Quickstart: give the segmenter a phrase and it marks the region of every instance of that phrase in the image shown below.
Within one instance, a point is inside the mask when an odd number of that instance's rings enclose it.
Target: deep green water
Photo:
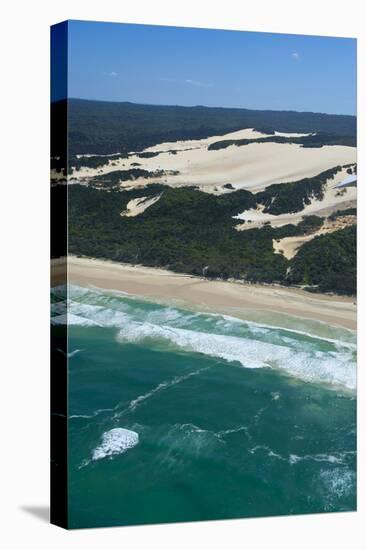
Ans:
[[[87,290],[72,286],[69,290],[69,518],[71,528],[201,520],[354,510],[356,506],[356,459],[355,338],[353,333],[321,324],[288,318],[282,322],[293,329],[271,326],[267,315],[265,324],[246,322],[230,317],[194,312],[141,300],[127,295]],[[63,288],[53,289],[53,320],[56,325],[64,322],[62,298]],[[132,437],[130,449],[122,447]],[[122,427],[130,432],[112,431]]]

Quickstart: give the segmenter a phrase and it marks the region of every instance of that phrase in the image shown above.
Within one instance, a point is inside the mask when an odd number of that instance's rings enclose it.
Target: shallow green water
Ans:
[[[217,519],[352,510],[356,507],[356,459],[355,341],[352,332],[294,319],[293,330],[271,326],[267,317],[263,325],[223,316],[193,312],[140,300],[130,296],[70,287],[68,306],[69,338],[69,516],[71,528]],[[62,288],[53,290],[53,320],[56,326],[63,323]]]

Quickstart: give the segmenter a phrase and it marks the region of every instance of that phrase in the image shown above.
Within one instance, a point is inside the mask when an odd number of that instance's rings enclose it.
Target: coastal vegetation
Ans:
[[[295,284],[315,285],[316,290],[326,292],[335,291],[342,294],[356,294],[356,225],[341,230],[319,236],[302,246],[291,262],[291,269],[288,278],[289,282]]]
[[[273,240],[289,236],[300,235],[315,232],[322,224],[324,219],[310,215],[297,225],[290,224],[274,229],[270,224],[244,231],[237,231],[232,217],[239,212],[253,207],[258,195],[242,190],[218,196],[207,194],[193,188],[174,188],[153,184],[144,188],[125,191],[111,189],[108,193],[77,184],[69,186],[69,251],[73,254],[109,259],[113,261],[167,268],[173,271],[212,278],[226,279],[233,278],[251,282],[258,282],[303,285],[315,290],[351,294],[355,293],[355,250],[356,234],[354,228],[346,228],[313,240],[303,245],[300,251],[292,260],[287,260],[282,254],[274,253]],[[137,217],[121,216],[130,200],[140,197],[151,198],[159,194],[161,198]]]
[[[69,158],[69,167],[77,171],[82,167],[92,168],[96,169],[106,165],[110,162],[112,163],[117,160],[128,158],[128,154],[117,154],[106,156],[101,155],[83,156],[79,157],[75,155]]]
[[[302,245],[296,255],[290,259],[274,250],[273,242],[287,237],[313,234],[323,226],[324,218],[308,215],[299,223],[273,228],[269,222],[259,227],[246,227],[246,231],[238,231],[236,216],[252,208],[273,215],[298,213],[313,201],[323,199],[327,183],[344,167],[349,175],[357,173],[355,165],[336,166],[313,177],[306,177],[290,183],[275,183],[256,193],[235,189],[229,178],[224,184],[226,192],[220,195],[206,193],[194,187],[174,188],[156,183],[165,176],[179,174],[176,170],[146,170],[136,162],[128,168],[95,175],[81,185],[74,183],[68,186],[69,253],[149,266],[164,267],[173,271],[212,278],[224,279],[233,278],[250,282],[279,283],[285,285],[301,285],[311,290],[355,294],[356,238],[355,225],[316,237]],[[356,146],[356,118],[352,116],[331,115],[288,111],[257,111],[245,109],[140,105],[124,102],[119,103],[70,99],[52,104],[51,109],[54,121],[68,121],[68,167],[66,171],[65,143],[54,132],[51,146],[52,166],[62,174],[73,174],[73,182],[82,167],[98,169],[107,164],[116,166],[133,154],[139,159],[154,158],[159,152],[143,150],[153,145],[181,140],[201,139],[249,128],[268,135],[252,140],[245,139],[217,141],[209,146],[210,150],[268,142],[318,148],[328,145]],[[133,216],[124,216],[129,202],[139,198],[149,201],[155,198],[143,212]],[[331,222],[342,216],[354,216],[355,209],[344,209],[328,216]],[[144,187],[132,188],[135,179],[145,179]],[[280,136],[275,132],[309,134],[305,136]],[[128,190],[121,187],[124,182],[132,182]],[[50,194],[60,193],[56,184]],[[165,151],[175,155],[176,150]]]
[[[311,199],[322,200],[324,195],[324,188],[328,180],[333,178],[342,168],[342,166],[337,166],[312,177],[306,178],[296,181],[287,183],[275,184],[269,186],[262,192],[256,194],[255,199],[258,204],[264,204],[264,212],[276,215],[284,213],[293,213],[301,211],[306,205],[310,204]]]
[[[168,173],[167,171],[161,170],[149,171],[144,169],[136,168],[125,170],[118,170],[105,174],[99,175],[94,177],[92,181],[92,185],[99,188],[119,188],[121,182],[130,181],[134,181],[139,178],[149,179],[154,178],[159,178],[163,176]],[[178,171],[170,171],[169,170],[169,174],[178,174]]]
[[[341,145],[345,146],[356,147],[356,136],[341,136],[333,134],[321,133],[316,133],[318,134],[298,137],[289,137],[274,135],[275,136],[252,139],[224,140],[218,141],[213,143],[208,146],[208,150],[215,150],[224,149],[230,146],[243,146],[255,143],[267,143],[269,142],[283,144],[297,144],[309,149],[309,147],[318,148],[328,145]]]
[[[233,205],[235,211],[232,215],[237,214],[239,209],[245,210],[259,206],[263,206],[263,212],[275,215],[299,212],[314,199],[318,200],[322,200],[326,183],[333,178],[343,168],[340,165],[327,170],[313,177],[304,178],[293,182],[274,184],[267,187],[264,191],[254,194],[248,191],[243,190],[239,190],[234,193],[227,194],[225,198],[221,199],[221,204]],[[165,175],[178,175],[178,171],[168,171],[160,170],[150,171],[139,168],[124,170],[119,170],[96,176],[88,182],[91,187],[111,189],[110,188],[119,189],[120,183],[127,181],[133,181],[139,178],[149,179],[160,178]],[[224,185],[225,189],[234,190],[234,187],[229,183]]]
[[[120,153],[109,155],[74,155],[69,157],[69,165],[73,170],[78,171],[82,167],[86,167],[96,169],[109,164],[113,165],[113,162],[123,159],[127,159],[131,156],[135,156],[139,158],[144,159],[152,158],[160,154],[159,152],[139,152],[137,153]]]
[[[357,209],[355,208],[346,208],[348,209],[339,210],[330,215],[329,218],[332,221],[336,220],[338,217],[347,216],[356,216],[357,214]]]

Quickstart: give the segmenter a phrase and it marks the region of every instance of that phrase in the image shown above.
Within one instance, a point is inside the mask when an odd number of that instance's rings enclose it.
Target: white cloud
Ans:
[[[191,79],[186,79],[182,80],[174,78],[166,77],[162,77],[158,80],[165,82],[175,83],[180,84],[187,84],[192,86],[201,87],[211,87],[214,85],[209,83],[208,83]]]
[[[299,53],[298,52],[294,52],[291,54],[292,58],[297,59],[301,58],[300,57]]]
[[[114,71],[113,71],[109,73],[109,76],[112,77],[117,77],[118,75],[118,73]]]
[[[186,79],[185,78],[184,83],[194,86],[201,87],[212,87],[212,84],[207,83],[190,79]]]

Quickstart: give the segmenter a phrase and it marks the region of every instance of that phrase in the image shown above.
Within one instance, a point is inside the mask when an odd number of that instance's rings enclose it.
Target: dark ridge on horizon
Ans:
[[[240,111],[277,113],[288,113],[309,114],[336,117],[346,117],[357,118],[357,115],[353,114],[335,113],[330,113],[319,111],[313,111],[286,109],[277,109],[265,108],[259,109],[243,107],[229,106],[209,106],[200,104],[194,105],[166,104],[142,103],[130,101],[116,101],[108,100],[73,97],[59,99],[51,103],[59,103],[64,101],[81,102],[98,103],[122,105],[129,105],[145,107],[155,107],[159,108],[164,107],[171,108],[194,109],[205,109],[209,110],[211,109],[216,110],[220,109]]]
[[[335,115],[320,113],[291,111],[257,110],[239,108],[195,106],[153,105],[125,102],[115,102],[70,98],[51,103],[51,113],[55,120],[67,116],[69,130],[68,143],[70,157],[79,154],[107,154],[126,153],[130,151],[140,151],[158,143],[207,138],[211,136],[221,135],[247,128],[253,128],[261,133],[272,134],[276,132],[303,133],[315,133],[335,137],[331,142],[350,144],[356,141],[356,117],[351,115]],[[62,146],[57,134],[52,146],[53,156],[58,156]]]

